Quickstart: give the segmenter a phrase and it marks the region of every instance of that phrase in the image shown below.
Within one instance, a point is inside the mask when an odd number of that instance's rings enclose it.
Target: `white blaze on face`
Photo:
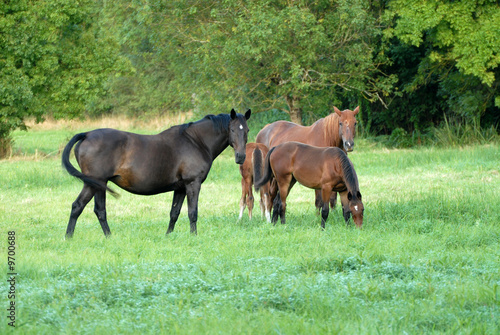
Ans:
[[[243,130],[243,126],[240,124],[239,128],[242,130]]]
[[[357,212],[358,210],[358,206],[356,206],[358,205],[354,206],[354,208]]]

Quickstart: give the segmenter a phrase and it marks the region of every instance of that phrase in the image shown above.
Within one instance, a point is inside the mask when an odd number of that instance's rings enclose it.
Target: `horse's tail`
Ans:
[[[275,148],[274,146],[267,154],[265,160],[265,161],[262,167],[262,171],[263,175],[259,178],[255,178],[254,181],[254,186],[256,191],[259,191],[260,187],[261,187],[271,179],[273,175],[273,172],[270,165],[270,157]],[[254,163],[254,174],[256,174],[256,168]]]
[[[262,151],[258,148],[260,147],[256,146],[252,154],[253,171],[254,175],[253,178],[254,182],[260,180],[262,177],[263,168],[262,155]]]
[[[65,147],[62,154],[62,165],[70,175],[77,178],[81,180],[86,184],[99,190],[106,190],[110,192],[114,196],[118,195],[115,191],[111,189],[104,183],[87,176],[81,172],[76,169],[71,163],[69,159],[71,151],[74,145],[79,142],[84,140],[88,133],[79,133],[74,136],[68,143]]]

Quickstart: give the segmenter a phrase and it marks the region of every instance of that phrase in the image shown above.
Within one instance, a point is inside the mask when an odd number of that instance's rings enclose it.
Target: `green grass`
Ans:
[[[65,241],[64,236],[71,205],[83,185],[61,169],[58,151],[75,131],[49,130],[13,134],[22,157],[0,161],[0,221],[5,278],[8,271],[6,262],[7,232],[14,230],[17,236],[16,269],[18,273],[16,332],[24,334],[137,334],[179,333],[186,334],[342,334],[364,333],[401,334],[405,333],[494,334],[500,331],[500,146],[492,145],[447,149],[386,150],[361,140],[350,157],[356,169],[365,206],[365,221],[363,230],[345,226],[339,208],[330,213],[325,232],[320,230],[320,217],[316,215],[313,204],[314,192],[296,185],[288,200],[286,225],[271,226],[256,216],[251,222],[246,215],[239,223],[240,176],[231,151],[227,150],[216,160],[200,194],[198,236],[190,235],[185,203],[173,235],[166,236],[172,193],[148,197],[136,196],[114,187],[122,195],[118,200],[108,196],[108,219],[113,236],[105,240],[90,203],[79,219],[73,240]],[[3,316],[0,333],[12,331]],[[8,301],[4,292],[2,309],[6,312]],[[49,155],[35,156],[37,150]]]

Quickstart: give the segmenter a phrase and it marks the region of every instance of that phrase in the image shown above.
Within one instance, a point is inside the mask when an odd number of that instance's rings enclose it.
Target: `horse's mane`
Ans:
[[[222,114],[216,115],[210,114],[205,116],[200,120],[193,122],[186,123],[179,126],[180,128],[179,130],[181,134],[191,126],[191,125],[203,122],[207,120],[211,121],[214,127],[214,130],[221,132],[227,131],[228,127],[229,127],[230,117],[228,114]]]
[[[230,121],[231,119],[230,115],[226,114],[220,114],[216,115],[210,114],[211,115],[206,115],[202,120],[208,119],[212,121],[215,129],[217,131],[223,132],[228,130]]]
[[[330,140],[330,143],[327,143],[327,145],[332,146],[336,146],[334,139],[338,138],[338,116],[336,113],[332,113],[320,120],[323,124],[323,131],[325,139]]]
[[[355,171],[352,163],[345,152],[339,149],[335,151],[340,161],[344,176],[344,181],[345,179],[346,186],[353,194],[355,197],[356,191],[359,191],[359,185],[357,175]]]

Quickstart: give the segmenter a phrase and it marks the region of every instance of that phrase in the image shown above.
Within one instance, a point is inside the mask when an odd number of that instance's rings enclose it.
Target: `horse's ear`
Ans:
[[[341,112],[342,113],[336,106],[334,106],[334,110],[337,115],[340,116],[341,116]]]
[[[236,111],[233,109],[235,108],[233,108],[230,113],[230,116],[232,120],[233,118],[233,121],[236,117]]]
[[[351,192],[348,192],[347,199],[348,197],[348,201],[351,201],[352,200],[352,196]]]
[[[251,114],[251,110],[249,108],[245,114],[246,121],[247,120],[250,118]]]
[[[362,198],[362,196],[360,192],[358,190],[357,192],[357,196],[360,201]]]
[[[355,110],[353,112],[354,116],[355,115],[359,113],[359,106],[357,106]]]

